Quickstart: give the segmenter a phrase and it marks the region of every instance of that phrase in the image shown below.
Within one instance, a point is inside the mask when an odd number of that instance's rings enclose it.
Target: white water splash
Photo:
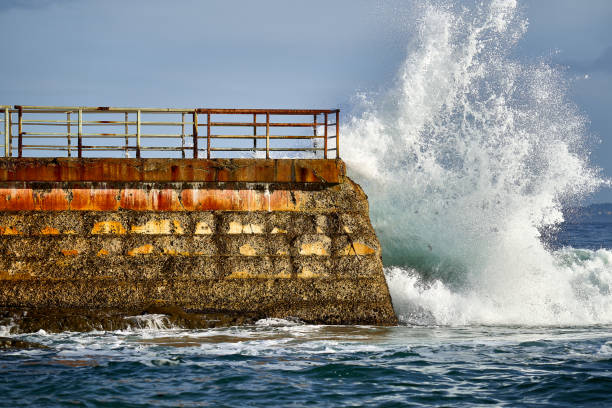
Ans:
[[[124,318],[130,322],[130,330],[138,329],[143,330],[155,330],[153,331],[166,330],[176,328],[170,321],[167,315],[163,314],[143,314],[145,315],[129,316]]]
[[[526,30],[526,21],[521,17],[515,0],[495,0],[470,7],[429,4],[422,7],[417,38],[400,70],[395,87],[375,100],[362,96],[362,112],[352,118],[345,133],[344,156],[352,176],[360,182],[369,196],[373,221],[382,243],[386,265],[399,265],[386,270],[394,304],[401,319],[410,323],[465,324],[587,324],[612,322],[612,267],[609,252],[588,253],[588,262],[571,261],[568,251],[553,253],[540,241],[540,229],[562,222],[561,206],[589,194],[605,183],[588,164],[586,120],[567,98],[564,77],[554,68],[544,63],[526,64],[513,60],[509,54]]]

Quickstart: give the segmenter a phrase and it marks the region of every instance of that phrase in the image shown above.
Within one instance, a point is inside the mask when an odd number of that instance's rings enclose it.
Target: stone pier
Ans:
[[[184,159],[0,159],[0,318],[10,319],[27,316],[53,316],[51,329],[111,328],[121,326],[119,318],[145,312],[174,313],[186,322],[189,315],[198,316],[206,322],[224,321],[230,324],[249,322],[262,317],[297,318],[309,323],[393,325],[396,321],[382,268],[380,246],[370,222],[367,199],[361,188],[347,177],[342,160]],[[98,311],[107,317],[108,322],[80,325]]]

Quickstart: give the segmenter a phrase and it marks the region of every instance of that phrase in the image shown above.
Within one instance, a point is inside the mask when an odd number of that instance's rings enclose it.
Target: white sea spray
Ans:
[[[362,95],[361,111],[353,116],[344,132],[343,155],[351,175],[362,185],[369,196],[372,219],[384,250],[386,273],[396,311],[403,322],[422,324],[579,324],[612,323],[612,268],[610,251],[583,251],[580,259],[571,248],[555,252],[548,249],[539,236],[543,228],[554,226],[563,221],[562,205],[577,201],[606,183],[588,162],[587,120],[567,97],[567,82],[560,71],[545,62],[525,63],[512,58],[511,51],[528,28],[515,0],[498,0],[455,6],[437,2],[421,6],[415,41],[411,44],[394,86],[382,95],[372,98]]]

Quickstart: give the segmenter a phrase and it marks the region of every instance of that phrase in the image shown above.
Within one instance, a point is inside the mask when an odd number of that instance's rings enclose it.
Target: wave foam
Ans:
[[[552,253],[541,241],[540,230],[561,223],[563,205],[580,199],[606,183],[588,163],[586,119],[567,97],[566,81],[560,72],[544,62],[525,64],[512,58],[511,51],[528,27],[515,0],[496,0],[457,6],[429,3],[422,7],[415,41],[399,73],[395,87],[375,100],[362,95],[361,113],[353,116],[345,133],[344,156],[351,174],[369,194],[373,223],[382,243],[385,265],[397,265],[386,270],[396,310],[405,321],[444,324],[592,324],[612,321],[611,297],[604,287],[610,283],[610,268],[604,264],[610,253],[582,253],[570,249]]]

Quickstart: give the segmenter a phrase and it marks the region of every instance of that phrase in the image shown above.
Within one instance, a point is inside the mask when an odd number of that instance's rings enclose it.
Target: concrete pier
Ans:
[[[127,316],[153,310],[171,310],[199,316],[208,321],[221,314],[231,316],[297,318],[310,323],[395,325],[396,321],[382,268],[380,247],[369,219],[367,198],[359,186],[347,177],[342,160],[188,159],[152,159],[0,158],[0,306],[5,318],[28,315],[73,316],[91,316],[92,311],[103,311],[109,316]]]

